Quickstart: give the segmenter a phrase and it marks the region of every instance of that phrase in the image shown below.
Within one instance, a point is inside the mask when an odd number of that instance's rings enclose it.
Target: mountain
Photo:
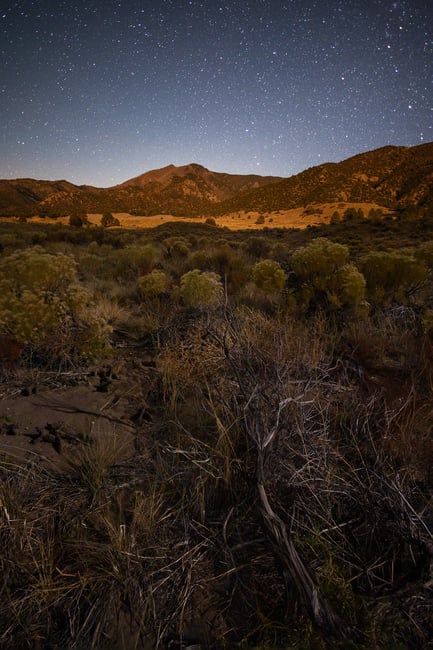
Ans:
[[[235,175],[210,171],[197,163],[178,167],[172,165],[145,173],[116,186],[104,189],[87,186],[77,186],[65,181],[36,181],[29,179],[21,179],[14,181],[0,181],[0,213],[5,214],[30,214],[37,213],[51,215],[68,214],[76,210],[90,212],[129,212],[145,215],[163,213],[170,213],[176,215],[193,215],[206,212],[213,204],[280,180],[280,177],[265,177],[257,175]]]
[[[213,202],[221,201],[243,192],[248,191],[279,181],[281,177],[250,175],[236,175],[225,173],[213,172],[198,164],[193,164],[177,167],[170,165],[166,167],[148,172],[125,182],[116,188],[123,188],[128,187],[148,189],[152,186],[157,191],[162,191],[166,193],[169,188],[178,191],[179,185],[183,186],[184,193],[195,195]]]
[[[0,180],[0,213],[8,215],[43,214],[54,216],[79,211],[98,213],[106,211],[127,212],[143,215],[163,213],[177,215],[219,215],[242,210],[268,212],[315,204],[335,202],[368,202],[396,209],[410,205],[433,206],[433,142],[413,147],[388,146],[365,153],[359,154],[339,163],[325,163],[285,179],[270,176],[238,175],[215,172],[195,163],[179,167],[172,165],[145,173],[113,187],[99,188],[84,185],[77,186],[65,181],[39,181],[30,179]]]
[[[0,180],[0,211],[3,213],[13,212],[22,210],[31,209],[38,205],[51,196],[55,195],[77,193],[82,191],[80,187],[68,182],[64,180],[56,181],[49,181],[29,179],[6,180]]]
[[[237,196],[215,205],[212,214],[224,214],[239,210],[273,211],[298,207],[316,203],[343,202],[370,202],[392,208],[402,208],[412,204],[433,206],[433,142],[411,147],[401,147],[389,146],[355,156],[339,163],[326,163],[309,169],[301,173],[266,187],[255,190],[243,196]]]

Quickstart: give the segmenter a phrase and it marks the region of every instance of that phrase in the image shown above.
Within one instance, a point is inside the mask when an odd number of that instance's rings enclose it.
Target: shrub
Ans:
[[[428,271],[425,265],[410,255],[396,252],[371,252],[360,261],[359,266],[366,279],[368,297],[372,300],[379,303],[388,304],[393,300],[401,302],[406,302],[419,284],[426,280]]]
[[[221,303],[223,295],[223,287],[221,281],[220,276],[212,272],[201,272],[198,268],[184,274],[181,278],[180,294],[186,306],[197,308],[214,307]]]
[[[253,236],[249,237],[243,245],[245,251],[255,258],[264,258],[268,254],[270,247],[270,242],[265,237]]]
[[[158,250],[151,244],[147,244],[143,246],[134,245],[126,247],[117,251],[114,257],[114,275],[118,277],[120,276],[124,278],[135,277],[149,273],[155,266],[158,262]]]
[[[278,262],[268,259],[256,263],[252,270],[252,278],[255,285],[266,292],[271,293],[279,291],[282,289],[286,280],[286,274]]]
[[[360,315],[366,311],[365,294],[365,280],[362,274],[356,267],[348,263],[349,255],[349,250],[347,246],[333,242],[325,238],[317,238],[306,246],[299,249],[293,253],[291,261],[292,267],[298,278],[299,284],[297,294],[297,303],[304,309],[310,306],[314,300],[335,308],[348,307],[352,309]]]
[[[72,346],[81,354],[98,357],[103,347],[106,351],[108,344],[107,332],[102,322],[96,321],[93,317],[86,319],[85,312],[89,307],[91,296],[78,282],[75,262],[73,258],[63,254],[54,255],[46,252],[41,247],[33,247],[22,251],[13,253],[1,259],[0,264],[0,333],[23,347],[27,346],[44,350],[45,356],[67,355]],[[82,345],[78,344],[74,337],[80,331]]]
[[[168,279],[166,274],[163,270],[155,269],[151,273],[141,276],[138,280],[138,285],[140,293],[145,296],[152,298],[158,297],[167,290]]]
[[[325,290],[329,284],[330,279],[338,269],[347,264],[349,257],[349,250],[347,246],[333,242],[325,238],[317,238],[306,246],[300,248],[293,253],[291,260],[292,267],[296,274],[303,280],[309,281],[316,289]]]
[[[337,307],[348,307],[353,309],[358,316],[367,316],[368,312],[368,306],[365,300],[365,294],[366,282],[362,273],[352,264],[347,264],[340,268],[335,274],[330,284],[328,296],[332,304],[332,297],[335,297],[334,304]]]
[[[189,243],[185,237],[170,237],[163,240],[163,245],[166,250],[168,257],[185,257],[189,254],[190,250]]]
[[[6,332],[22,343],[38,343],[45,335],[46,331],[60,326],[64,319],[81,308],[87,296],[77,282],[75,261],[70,257],[62,254],[52,255],[36,247],[14,253],[1,260],[0,265],[0,326]]]

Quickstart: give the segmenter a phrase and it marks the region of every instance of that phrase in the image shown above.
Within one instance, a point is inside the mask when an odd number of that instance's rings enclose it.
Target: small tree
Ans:
[[[101,219],[101,225],[103,228],[107,228],[117,226],[121,225],[120,224],[119,220],[112,215],[112,213],[108,212],[104,212]]]
[[[344,220],[347,221],[351,221],[357,218],[358,216],[358,212],[355,207],[351,207],[346,209],[343,215]]]
[[[81,228],[83,225],[83,220],[82,216],[77,213],[74,213],[69,216],[69,225],[76,228]]]

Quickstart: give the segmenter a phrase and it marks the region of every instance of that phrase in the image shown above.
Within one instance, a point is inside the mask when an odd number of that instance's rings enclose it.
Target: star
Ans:
[[[311,166],[313,160],[337,161],[357,153],[390,144],[411,146],[429,139],[432,133],[433,79],[433,5],[412,0],[390,3],[380,0],[372,5],[329,0],[325,5],[315,0],[276,2],[272,0],[247,0],[241,3],[215,3],[210,0],[122,1],[112,0],[74,1],[60,0],[54,5],[27,0],[10,4],[0,15],[2,73],[0,77],[1,143],[0,177],[67,178],[74,182],[106,186],[164,165],[197,162],[217,171],[248,173],[259,169],[262,174],[289,176]]]

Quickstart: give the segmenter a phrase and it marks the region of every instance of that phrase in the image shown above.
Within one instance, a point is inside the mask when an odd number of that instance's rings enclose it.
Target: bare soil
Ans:
[[[127,369],[125,363],[117,363],[117,369],[107,363],[93,368],[60,373],[17,371],[0,383],[0,458],[7,462],[18,464],[35,461],[51,468],[63,468],[63,460],[81,446],[97,441],[115,444],[119,454],[119,463],[135,453],[137,446],[137,425],[133,418],[139,407],[139,391],[134,380],[133,369]]]

